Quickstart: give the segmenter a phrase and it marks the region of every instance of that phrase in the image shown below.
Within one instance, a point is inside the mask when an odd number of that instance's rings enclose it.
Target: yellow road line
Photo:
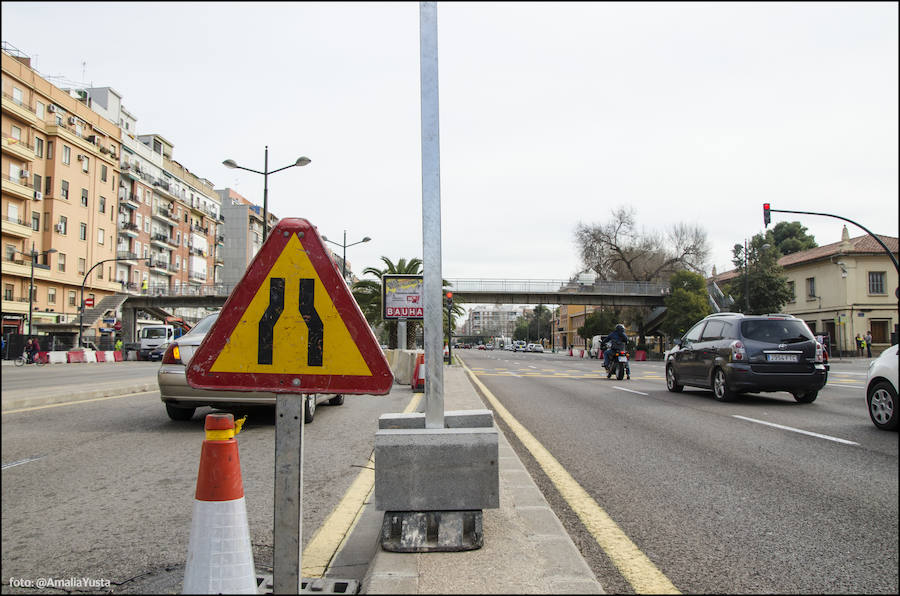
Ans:
[[[373,491],[375,474],[374,450],[368,460],[367,464],[356,477],[340,501],[313,535],[302,555],[302,569],[301,573],[303,577],[318,578],[323,576],[333,558],[349,537],[362,514],[363,506]],[[421,400],[421,395],[415,395],[402,413],[415,413]]]
[[[555,458],[525,427],[521,425],[467,366],[463,363],[463,367],[497,412],[522,443],[531,453],[560,493],[636,593],[663,594],[680,594],[678,590],[671,582],[629,538],[599,505],[577,482]]]
[[[39,406],[3,411],[3,415],[51,408],[75,405],[85,403],[115,399],[150,393],[158,392],[158,389],[155,390],[131,393],[122,395],[110,396],[62,403],[50,404]]]

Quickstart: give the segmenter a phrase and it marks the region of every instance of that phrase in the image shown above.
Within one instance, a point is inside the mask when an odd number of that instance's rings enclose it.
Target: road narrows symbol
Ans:
[[[322,367],[323,363],[324,326],[322,321],[315,309],[314,304],[315,279],[300,279],[299,307],[300,313],[308,328],[308,352],[307,365]]]
[[[285,278],[270,278],[269,304],[258,325],[258,364],[265,365],[271,365],[273,360],[272,352],[274,336],[274,327],[284,309]]]

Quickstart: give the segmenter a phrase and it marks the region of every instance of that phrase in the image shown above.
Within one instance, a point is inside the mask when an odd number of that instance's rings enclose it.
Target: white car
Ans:
[[[527,345],[526,350],[526,351],[531,352],[543,352],[543,348],[540,344],[536,344],[532,343]]]
[[[872,421],[878,429],[889,430],[897,430],[898,426],[897,400],[898,392],[898,345],[894,345],[886,350],[876,359],[869,364],[866,385],[866,401],[869,414]]]

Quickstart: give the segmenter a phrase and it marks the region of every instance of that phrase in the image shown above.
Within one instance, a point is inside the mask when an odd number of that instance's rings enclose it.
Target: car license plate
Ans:
[[[623,356],[619,356],[618,359],[619,362],[627,362],[627,357]]]
[[[767,360],[771,362],[797,362],[797,356],[793,354],[767,354]]]

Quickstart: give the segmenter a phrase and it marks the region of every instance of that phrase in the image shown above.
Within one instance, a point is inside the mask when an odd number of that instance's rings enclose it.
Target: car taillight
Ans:
[[[824,363],[824,349],[821,343],[816,342],[816,348],[815,363]]]
[[[732,356],[731,357],[732,361],[744,361],[746,358],[746,352],[742,343],[742,342],[736,340],[731,343]]]
[[[180,355],[180,351],[178,346],[175,342],[169,345],[169,346],[164,355],[162,360],[162,364],[180,364],[182,363]]]

